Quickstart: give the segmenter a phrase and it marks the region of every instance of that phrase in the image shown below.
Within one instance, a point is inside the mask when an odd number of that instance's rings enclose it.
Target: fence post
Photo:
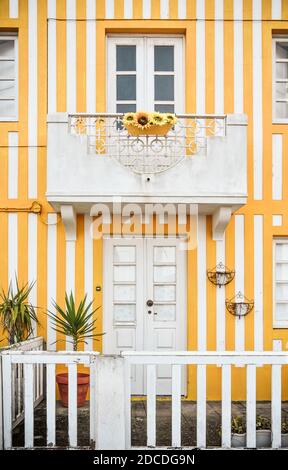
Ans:
[[[121,450],[125,449],[125,379],[124,358],[117,356],[99,356],[96,360],[95,415],[95,426],[96,448],[101,450],[110,449]]]

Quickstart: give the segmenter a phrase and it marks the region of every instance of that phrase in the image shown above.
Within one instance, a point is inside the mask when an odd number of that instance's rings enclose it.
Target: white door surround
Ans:
[[[104,268],[103,291],[103,330],[105,334],[103,338],[103,353],[108,354],[117,354],[123,351],[135,350],[140,351],[162,351],[185,350],[187,346],[186,318],[187,314],[186,301],[187,292],[186,281],[186,252],[179,249],[180,243],[180,237],[140,237],[123,238],[116,236],[104,238],[103,263]],[[171,366],[160,366],[157,371],[158,382],[157,394],[171,394]],[[135,366],[132,372],[132,393],[141,395],[145,393],[145,380],[142,367]],[[185,374],[183,374],[183,393],[185,393]]]

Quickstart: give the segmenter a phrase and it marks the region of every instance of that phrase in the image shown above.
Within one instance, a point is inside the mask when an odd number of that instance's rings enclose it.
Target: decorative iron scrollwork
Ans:
[[[211,270],[207,270],[207,276],[210,281],[211,282],[215,285],[219,286],[220,287],[228,284],[233,280],[235,275],[235,271],[229,269],[221,262],[220,262]]]
[[[240,318],[246,315],[251,312],[254,307],[254,301],[248,299],[240,292],[238,292],[233,298],[229,300],[227,298],[225,303],[227,309],[232,315],[237,316]]]

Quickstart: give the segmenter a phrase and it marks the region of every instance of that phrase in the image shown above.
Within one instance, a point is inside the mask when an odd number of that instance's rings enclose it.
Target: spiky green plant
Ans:
[[[54,300],[53,305],[57,313],[50,311],[47,314],[54,324],[52,327],[55,331],[71,338],[71,341],[73,345],[73,350],[77,351],[80,343],[85,343],[87,338],[95,338],[102,335],[102,333],[96,334],[92,332],[95,330],[95,324],[97,319],[93,319],[93,315],[100,307],[97,308],[91,312],[92,300],[87,306],[87,293],[85,296],[79,303],[78,307],[76,307],[73,293],[71,291],[70,296],[65,292],[65,307],[64,311]]]
[[[28,299],[29,295],[35,284],[34,282],[25,284],[22,288],[19,285],[17,277],[14,289],[11,282],[9,285],[8,290],[6,293],[3,288],[0,297],[0,322],[3,329],[8,335],[8,341],[10,345],[26,340],[33,334],[33,324],[39,324],[36,313],[36,307],[31,304]]]

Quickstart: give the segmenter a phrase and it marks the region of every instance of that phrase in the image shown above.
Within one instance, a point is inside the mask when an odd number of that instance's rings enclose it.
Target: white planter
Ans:
[[[281,434],[281,447],[288,448],[288,433],[284,434]]]
[[[272,439],[271,438],[271,430],[257,430],[256,433],[256,447],[259,448],[270,448],[271,446]]]
[[[237,448],[245,448],[246,446],[246,433],[242,434],[238,434],[234,433],[231,437],[231,446]]]

